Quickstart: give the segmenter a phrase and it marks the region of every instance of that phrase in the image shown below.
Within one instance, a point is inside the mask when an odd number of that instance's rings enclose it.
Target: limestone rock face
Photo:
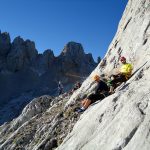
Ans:
[[[81,76],[83,76],[87,74],[86,72],[90,72],[90,71],[95,65],[95,63],[91,54],[85,54],[82,46],[80,43],[70,42],[64,47],[64,48],[59,58],[58,57],[59,61],[62,61],[62,68],[64,68],[64,71],[67,72],[70,70],[72,70],[73,73],[74,71],[80,73]],[[77,69],[73,71],[72,68]],[[82,69],[85,68],[87,69]]]
[[[0,114],[4,113],[3,117],[0,118],[0,125],[4,122],[12,119],[18,115],[29,100],[31,101],[33,97],[36,97],[45,94],[54,95],[58,95],[57,85],[59,80],[61,80],[64,86],[64,92],[70,89],[76,81],[81,81],[83,76],[88,76],[91,72],[97,65],[90,54],[85,54],[81,44],[73,42],[67,44],[66,49],[57,57],[55,57],[53,51],[49,49],[45,50],[42,54],[38,54],[34,42],[29,40],[25,40],[19,36],[14,39],[12,43],[10,43],[10,39],[9,34],[5,33],[1,33],[0,36],[1,41],[0,46],[0,92],[1,90],[0,99]],[[14,103],[17,103],[18,107],[14,107]],[[12,109],[14,113],[9,114]],[[18,104],[19,97],[21,102]]]
[[[70,43],[67,43],[63,50],[61,54],[63,56],[68,56],[68,60],[70,57],[70,59],[74,59],[78,56],[82,56],[81,57],[84,55],[84,51],[82,45],[78,43],[72,42],[68,42]]]
[[[26,106],[22,112],[22,113],[18,118],[13,120],[9,123],[5,123],[4,125],[0,126],[0,149],[6,149],[4,150],[15,149],[32,149],[36,150],[40,149],[44,150],[49,149],[51,150],[59,145],[66,136],[68,132],[70,132],[72,128],[75,123],[79,118],[77,114],[69,112],[65,112],[63,108],[66,101],[71,97],[69,96],[65,96],[65,98],[61,97],[56,97],[56,98],[48,96],[49,95],[45,95],[38,98],[36,98]]]
[[[8,33],[5,32],[3,33],[0,32],[0,55],[6,55],[10,50],[11,45],[10,41],[10,37]]]
[[[8,123],[3,124],[0,128],[0,149],[10,150],[11,149],[27,149],[40,150],[53,149],[57,147],[57,150],[150,150],[150,79],[150,33],[149,35],[150,27],[150,0],[129,0],[121,20],[118,27],[118,30],[103,60],[83,83],[81,87],[71,95],[62,95],[59,97],[55,97],[43,96],[34,100],[29,104],[25,108],[20,116]],[[127,62],[132,63],[134,68],[132,77],[125,83],[122,83],[115,91],[115,93],[107,97],[101,101],[100,100],[90,106],[84,113],[80,114],[75,111],[80,101],[95,89],[96,85],[92,80],[94,74],[110,74],[115,73],[116,69],[120,67],[119,57],[124,56],[127,58]],[[53,59],[55,63],[66,55],[72,55],[69,51],[70,45],[69,48],[65,48],[62,53],[60,58]],[[82,55],[82,47],[77,46],[81,51]]]
[[[61,150],[66,149],[77,150],[81,149],[86,150],[91,149],[100,150],[98,149],[107,150],[122,149],[129,150],[133,149],[134,150],[148,150],[150,146],[149,139],[150,138],[149,134],[149,130],[150,122],[149,124],[150,106],[149,108],[150,100],[149,74],[150,72],[150,62],[145,65],[142,69],[126,83],[119,87],[113,95],[109,96],[101,101],[99,101],[86,110],[80,118],[80,119],[75,125],[72,132],[68,135],[61,145],[56,149]]]
[[[49,50],[45,50],[43,54],[43,58],[44,64],[47,68],[51,68],[50,67],[55,58],[53,51],[48,49]]]
[[[105,75],[115,74],[117,70],[120,66],[119,58],[122,56],[126,57],[128,63],[131,63],[133,66],[133,73],[136,73],[136,71],[145,65],[149,60],[150,52],[149,48],[150,49],[149,45],[150,39],[149,41],[150,36],[149,32],[150,28],[150,18],[149,20],[150,12],[150,8],[149,1],[147,0],[141,0],[143,1],[137,0],[138,1],[133,0],[129,0],[120,22],[118,28],[117,32],[112,41],[105,56],[101,62],[84,83],[81,89],[82,92],[78,91],[80,96],[74,95],[72,97],[68,103],[68,104],[72,101],[78,97],[82,97],[82,93],[92,91],[92,88],[85,88],[89,85],[91,87],[92,81],[91,79],[94,74],[107,74]],[[147,40],[144,39],[146,38]]]
[[[36,68],[36,70],[41,70],[38,72],[46,72],[47,70],[51,70],[53,65],[54,65],[55,59],[55,57],[53,51],[49,49],[48,49],[46,50],[45,50],[43,54],[38,54],[37,58],[36,56],[36,61],[34,62],[33,63],[34,68]]]
[[[121,150],[119,149],[128,150],[149,150],[150,146],[149,140],[150,138],[149,130],[150,124],[149,120],[150,116],[150,106],[149,108],[150,100],[150,75],[149,77],[150,69],[150,31],[150,0],[129,0],[121,20],[119,24],[118,30],[112,42],[109,47],[107,52],[104,58],[101,62],[82,85],[82,87],[75,93],[71,96],[70,100],[66,103],[66,109],[70,104],[74,104],[78,100],[83,98],[86,93],[90,93],[95,88],[91,80],[91,79],[94,74],[107,74],[109,75],[116,72],[115,69],[120,67],[119,59],[121,56],[125,56],[128,62],[132,64],[134,68],[133,75],[128,81],[117,88],[115,94],[112,95],[92,106],[85,112],[77,123],[74,127],[72,132],[68,135],[62,144],[56,149],[61,150],[65,149],[74,150],[80,150],[78,149],[87,150],[91,149],[98,150],[100,149],[105,150]]]
[[[34,62],[36,58],[38,54],[38,53],[35,47],[35,43],[33,41],[27,40],[26,39],[25,43],[27,55],[28,59],[32,62],[33,60]]]
[[[8,33],[7,32],[1,33],[0,31],[0,71],[6,68],[7,64],[6,63],[6,59],[7,55],[9,52],[11,48],[10,37]]]
[[[12,47],[10,53],[8,55],[7,59],[8,69],[12,71],[18,71],[32,64],[32,61],[37,57],[37,53],[38,54],[36,49],[35,48],[35,44],[29,40],[24,41],[21,37],[16,37],[13,42],[12,45]]]
[[[24,40],[22,38],[18,37],[16,38],[15,38],[12,44],[12,48],[10,53],[8,55],[7,60],[8,68],[13,71],[17,71],[21,69],[23,66],[25,61],[28,61],[26,60],[25,59],[25,55],[26,55],[25,51]]]

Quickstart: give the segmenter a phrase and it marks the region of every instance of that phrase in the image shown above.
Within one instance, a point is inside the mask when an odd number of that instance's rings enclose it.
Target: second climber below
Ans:
[[[108,96],[109,94],[109,88],[105,82],[101,80],[100,81],[100,76],[96,75],[93,77],[93,80],[98,83],[98,85],[96,91],[92,94],[91,94],[81,101],[81,108],[80,108],[76,111],[81,112],[82,112],[88,108],[90,104],[91,104],[99,100],[101,100]]]

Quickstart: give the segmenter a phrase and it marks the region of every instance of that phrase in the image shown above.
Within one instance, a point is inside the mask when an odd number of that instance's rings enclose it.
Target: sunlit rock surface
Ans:
[[[20,37],[15,38],[11,44],[10,42],[10,38],[8,33],[0,33],[0,94],[0,113],[2,116],[0,119],[0,124],[11,120],[18,115],[25,106],[27,104],[34,98],[44,94],[53,95],[58,95],[58,89],[57,91],[58,82],[61,81],[64,87],[64,91],[68,91],[73,85],[77,81],[83,81],[83,77],[87,77],[96,66],[97,64],[95,63],[91,54],[85,54],[83,47],[80,43],[72,42],[67,43],[62,52],[58,57],[55,57],[52,50],[48,49],[43,52],[43,54],[38,54],[34,42],[29,40],[25,40]]]
[[[71,95],[63,95],[55,98],[47,96],[43,96],[33,100],[31,103],[26,106],[20,116],[9,123],[0,126],[0,149],[4,150],[15,149],[42,150],[52,149],[63,150],[150,150],[150,71],[150,0],[129,0],[126,8],[119,25],[118,30],[103,60],[84,82],[81,87]],[[92,92],[96,85],[93,83],[92,78],[94,74],[108,74],[115,73],[115,69],[120,66],[119,61],[119,56],[125,56],[128,62],[133,64],[134,68],[132,77],[125,83],[124,83],[116,89],[115,93],[100,101],[98,101],[90,106],[82,115],[75,112],[75,109],[78,105],[81,99],[91,92]],[[64,50],[65,53],[68,50]]]

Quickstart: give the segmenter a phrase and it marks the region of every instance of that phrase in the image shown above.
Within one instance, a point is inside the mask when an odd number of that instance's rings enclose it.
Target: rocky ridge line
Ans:
[[[0,32],[0,92],[1,90],[0,99],[0,115],[3,115],[0,119],[0,124],[11,120],[19,114],[22,110],[33,98],[41,95],[48,94],[53,96],[58,94],[57,87],[59,79],[63,83],[64,87],[64,91],[68,91],[73,85],[77,81],[83,81],[83,77],[88,76],[91,72],[97,65],[94,61],[91,54],[85,54],[83,47],[80,43],[72,42],[67,43],[59,56],[55,57],[52,50],[49,49],[44,51],[43,54],[38,54],[38,52],[33,41],[25,40],[21,37],[17,37],[11,42],[9,34],[5,32],[3,33]]]
[[[91,79],[94,74],[99,74],[106,73],[108,74],[117,67],[119,67],[119,59],[122,55],[128,58],[126,60],[134,65],[134,72],[132,77],[128,81],[117,88],[115,93],[101,101],[99,101],[90,106],[75,122],[69,122],[70,124],[67,124],[67,131],[63,128],[59,127],[60,132],[65,132],[64,140],[56,150],[87,150],[91,149],[100,150],[98,149],[107,150],[149,150],[150,144],[149,142],[150,138],[150,89],[150,81],[150,47],[149,49],[150,41],[149,27],[150,17],[150,9],[149,0],[129,0],[125,11],[119,25],[118,30],[112,42],[104,59],[84,82],[81,87],[70,97],[63,98],[60,103],[64,101],[62,109],[65,113],[66,112],[82,99],[87,94],[93,91],[95,87]],[[34,148],[30,144],[32,140],[24,145],[28,149],[52,149],[56,146],[54,141],[50,145],[51,138],[47,140],[46,136],[45,136],[43,144],[41,146],[41,137],[38,143],[34,142]],[[2,141],[3,147],[0,148],[7,149],[20,147],[23,148],[23,143],[19,143],[18,145],[13,144],[13,138],[6,138],[7,142]],[[3,125],[0,129],[1,134],[5,128],[6,130],[7,125]],[[49,134],[46,129],[41,135],[50,135]],[[74,115],[69,119],[70,113],[69,112],[68,120],[74,120]],[[6,132],[5,136],[11,135],[15,133]],[[7,123],[10,127],[13,123],[13,122]],[[72,131],[71,123],[74,126]],[[18,141],[19,137],[15,140]],[[44,120],[42,124],[45,124]],[[77,121],[77,124],[73,124]],[[64,118],[65,116],[59,117]],[[49,128],[50,130],[54,128]],[[8,143],[12,140],[10,144]],[[58,106],[59,102],[56,105]]]

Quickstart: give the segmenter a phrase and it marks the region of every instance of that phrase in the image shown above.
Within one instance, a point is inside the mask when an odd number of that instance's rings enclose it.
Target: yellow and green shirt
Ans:
[[[123,74],[128,78],[131,76],[133,68],[131,64],[127,63],[125,64],[123,64],[120,69],[120,72]]]

